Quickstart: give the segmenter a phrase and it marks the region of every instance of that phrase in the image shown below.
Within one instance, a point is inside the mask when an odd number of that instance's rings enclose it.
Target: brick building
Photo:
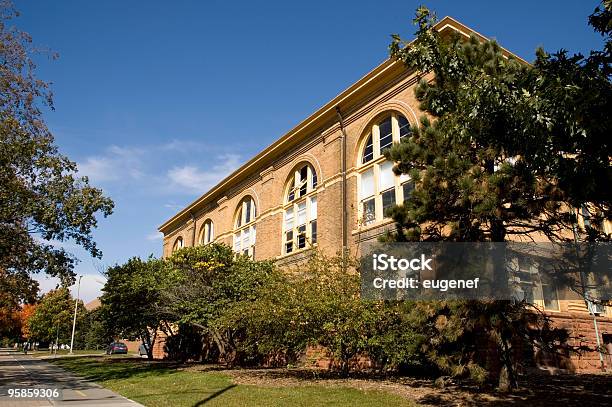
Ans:
[[[313,246],[329,254],[337,253],[345,246],[351,255],[359,256],[360,243],[377,238],[392,226],[392,221],[383,215],[386,206],[402,203],[413,186],[408,176],[394,176],[391,164],[381,153],[384,148],[406,136],[421,114],[413,92],[418,80],[417,72],[410,72],[401,63],[388,60],[378,66],[227,177],[214,187],[159,227],[164,236],[163,243],[164,256],[181,247],[208,243],[213,241],[226,243],[239,252],[251,254],[255,259],[275,259],[282,264],[301,261]],[[583,301],[556,301],[542,301],[541,307],[555,317],[560,326],[568,327],[590,345],[595,341],[593,318]],[[485,38],[448,16],[435,26],[443,35],[458,32],[466,37],[472,34]],[[612,336],[612,311],[602,309],[597,322],[601,342],[610,341]],[[599,354],[593,353],[572,361],[572,368],[580,370],[596,370],[599,366]]]

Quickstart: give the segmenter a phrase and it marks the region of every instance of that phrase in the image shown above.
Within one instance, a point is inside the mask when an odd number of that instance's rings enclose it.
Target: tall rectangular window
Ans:
[[[391,121],[391,116],[379,124],[380,144],[380,152],[381,154],[386,150],[390,148],[393,142],[392,126]]]
[[[315,219],[310,222],[311,232],[311,243],[313,244],[317,243],[317,220]]]
[[[245,224],[249,223],[251,220],[251,200],[247,200],[245,203]]]
[[[360,199],[362,200],[369,197],[373,196],[375,192],[374,177],[374,172],[372,168],[361,174],[361,178]]]
[[[373,140],[373,138],[371,134],[370,134],[367,139],[362,158],[362,163],[364,164],[372,160],[374,155]]]
[[[297,223],[298,226],[303,225],[306,223],[306,203],[305,201],[298,204]]]
[[[398,116],[399,132],[399,136],[400,140],[409,135],[410,133],[410,126],[408,121],[404,116],[400,115]]]
[[[363,219],[363,223],[366,225],[370,224],[374,222],[376,217],[375,212],[375,198],[372,197],[362,202]]]
[[[316,196],[311,198],[310,199],[310,209],[309,213],[310,213],[309,219],[311,219],[312,220],[317,218],[317,200]]]
[[[547,310],[559,311],[559,302],[558,298],[557,291],[554,285],[550,284],[544,284],[543,282],[542,287],[543,298],[544,304],[544,308]]]
[[[386,161],[380,164],[380,187],[379,191],[384,191],[394,187],[395,183],[395,176],[393,172],[393,163],[390,161]]]
[[[234,237],[234,251],[238,252],[239,253],[241,249],[241,241],[240,234],[235,234]]]
[[[293,248],[293,230],[290,230],[286,232],[285,237],[286,237],[285,244],[285,252],[287,253],[291,253]]]
[[[414,189],[414,184],[412,181],[408,181],[403,184],[402,183],[403,199],[404,204],[410,197],[411,196]]]
[[[297,245],[298,249],[301,249],[306,247],[306,225],[300,225],[302,226],[298,226],[297,231],[298,234],[297,239]]]
[[[395,188],[392,188],[382,193],[383,217],[387,217],[386,213],[388,209],[394,206],[396,202],[395,192]]]

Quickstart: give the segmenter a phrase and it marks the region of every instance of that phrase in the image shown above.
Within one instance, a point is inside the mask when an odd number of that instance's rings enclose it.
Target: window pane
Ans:
[[[312,189],[316,189],[318,182],[316,171],[312,170]]]
[[[380,192],[394,187],[395,174],[393,172],[393,163],[389,161],[384,161],[380,166]]]
[[[374,195],[374,173],[373,169],[370,169],[361,174],[361,182],[360,199],[362,200],[369,197]]]
[[[303,182],[307,180],[308,167],[306,166],[305,166],[301,168],[299,173],[300,175],[300,182]]]
[[[212,222],[208,222],[205,227],[205,234],[206,232],[205,239],[205,243],[209,243],[212,241],[213,237],[213,226]]]
[[[554,286],[549,284],[543,284],[542,286],[544,305],[545,310],[559,310],[559,304],[557,296],[557,292]]]
[[[306,222],[306,203],[305,201],[298,204],[297,224],[298,225],[304,225]]]
[[[297,245],[298,248],[304,248],[306,245],[306,227],[307,226],[303,225],[298,228]]]
[[[235,234],[234,237],[234,251],[238,252],[242,249],[241,248],[240,234]]]
[[[285,215],[285,230],[287,231],[292,229],[293,228],[294,214],[293,208],[290,208],[286,210]]]
[[[403,193],[403,199],[405,203],[410,197],[414,189],[414,184],[412,181],[408,181],[402,185]]]
[[[362,159],[362,163],[366,163],[372,160],[373,158],[373,142],[372,137],[373,136],[369,135],[366,142],[366,146],[365,146],[363,155]]]
[[[285,252],[288,253],[292,252],[293,246],[293,230],[286,232],[285,237]]]
[[[316,219],[311,222],[311,238],[312,244],[316,243],[317,241],[317,221]]]
[[[309,219],[312,220],[317,218],[317,199],[316,197],[312,197],[311,199],[310,197],[310,215]]]
[[[244,249],[250,246],[250,232],[248,228],[242,231],[242,248]]]
[[[381,154],[392,145],[393,140],[392,137],[392,133],[391,116],[379,124],[380,144],[379,142]]]
[[[296,178],[292,177],[290,182],[289,183],[289,187],[288,202],[290,202],[294,200],[295,198],[295,179]]]
[[[591,226],[590,217],[590,212],[587,206],[586,205],[582,205],[581,210],[583,218],[583,222],[585,227],[589,227]]]
[[[362,202],[363,208],[363,221],[366,225],[371,223],[375,221],[375,201],[374,197],[369,199]]]
[[[245,224],[250,222],[251,220],[251,201],[250,199],[245,202]]]
[[[404,137],[409,136],[410,132],[410,126],[408,121],[404,116],[400,115],[398,115],[399,133],[400,140]]]
[[[387,209],[392,207],[396,203],[395,194],[395,188],[386,191],[382,193],[383,209],[383,216],[387,217],[386,216],[386,213]]]
[[[242,224],[242,203],[239,208],[237,216],[236,227],[240,227]]]

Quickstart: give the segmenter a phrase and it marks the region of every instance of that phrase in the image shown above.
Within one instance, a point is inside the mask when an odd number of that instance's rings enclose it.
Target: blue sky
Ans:
[[[44,114],[62,152],[77,162],[82,173],[90,177],[93,184],[104,189],[116,204],[115,214],[100,223],[94,235],[105,256],[97,261],[69,243],[65,246],[81,259],[76,272],[84,275],[80,294],[87,302],[98,295],[104,280],[100,273],[106,266],[127,260],[131,256],[161,255],[162,242],[155,228],[277,138],[385,59],[391,32],[410,38],[415,30],[411,23],[415,8],[422,2],[442,16],[450,15],[484,35],[497,38],[504,47],[531,62],[537,45],[551,51],[563,48],[579,53],[600,47],[601,39],[587,27],[586,19],[598,2],[589,0],[492,2],[488,1],[273,1],[262,2],[194,1],[75,1],[39,2],[16,0],[15,4],[21,15],[14,24],[33,35],[35,44],[57,51],[61,57],[54,62],[39,56],[38,77],[53,83],[56,110]],[[40,276],[43,291],[53,287],[57,282]]]

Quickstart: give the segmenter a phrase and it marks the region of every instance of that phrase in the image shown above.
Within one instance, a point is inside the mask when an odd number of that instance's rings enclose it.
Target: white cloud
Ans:
[[[153,232],[155,233],[151,233],[146,236],[146,239],[149,240],[153,241],[154,240],[158,240],[163,238],[163,234],[159,232]]]
[[[167,171],[167,176],[171,185],[185,191],[201,194],[207,191],[237,168],[240,162],[239,156],[234,154],[226,154],[218,157],[218,163],[209,170],[205,170],[193,165],[187,165],[173,168]]]
[[[86,303],[100,296],[101,295],[101,291],[107,279],[101,274],[84,274],[80,286],[79,293],[79,298]],[[39,283],[40,293],[43,294],[57,288],[60,282],[58,278],[52,277],[43,274],[35,276],[35,278]],[[77,284],[75,284],[69,288],[73,297],[77,297]]]
[[[219,146],[208,146],[202,142],[186,140],[173,140],[163,144],[156,144],[147,146],[131,147],[113,145],[108,147],[100,154],[88,157],[79,163],[79,174],[88,176],[93,184],[107,188],[111,186],[123,186],[133,192],[144,191],[148,194],[194,195],[204,193],[237,168],[240,163],[240,156],[236,154],[214,154]],[[170,209],[176,210],[177,206]]]
[[[166,209],[167,208],[174,210],[178,210],[183,208],[184,206],[185,205],[181,205],[172,203],[167,203],[163,205]]]
[[[82,162],[78,164],[79,172],[82,175],[88,176],[94,184],[100,182],[119,181],[129,179],[139,179],[144,176],[142,159],[144,154],[144,150],[140,149],[120,147],[113,145],[106,149],[102,155],[88,157]]]
[[[158,148],[163,151],[173,151],[181,153],[188,153],[199,152],[207,150],[210,150],[211,146],[205,143],[189,140],[180,140],[174,139],[162,145]]]

